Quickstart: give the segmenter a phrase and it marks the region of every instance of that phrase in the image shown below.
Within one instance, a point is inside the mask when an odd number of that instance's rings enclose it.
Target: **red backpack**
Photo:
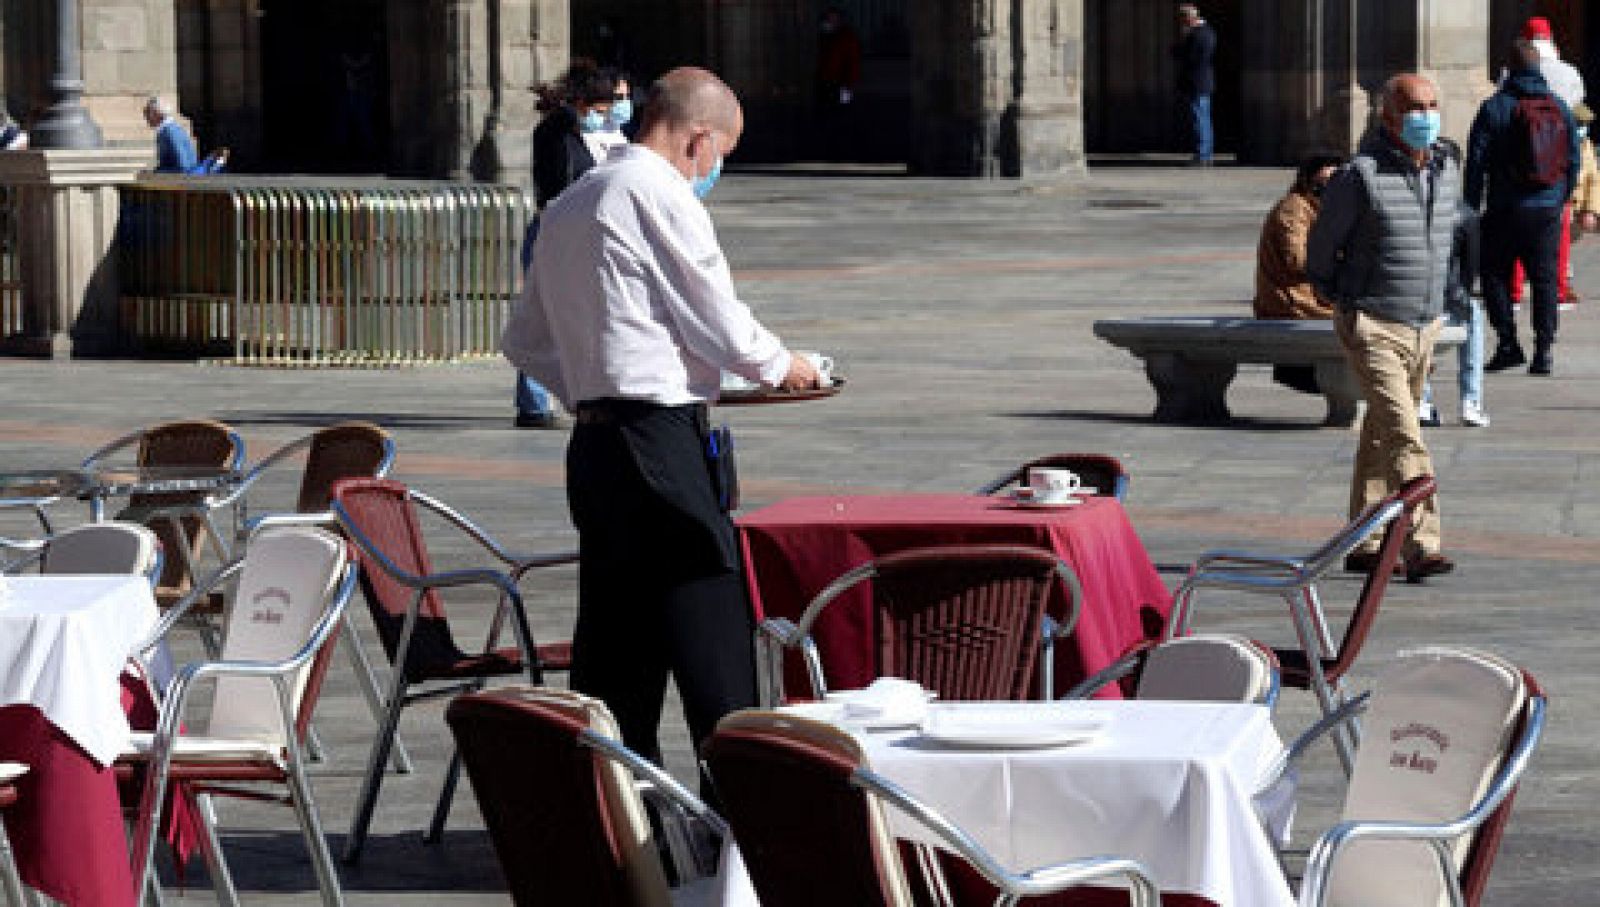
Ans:
[[[1519,98],[1512,113],[1511,127],[1512,173],[1525,188],[1547,188],[1561,184],[1567,177],[1570,161],[1570,141],[1565,114],[1560,104],[1550,93]]]

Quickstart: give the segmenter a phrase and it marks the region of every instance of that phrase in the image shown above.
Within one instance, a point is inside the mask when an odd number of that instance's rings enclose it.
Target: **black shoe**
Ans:
[[[537,429],[557,429],[565,427],[565,420],[553,413],[520,413],[515,416],[514,424],[516,428]]]
[[[1547,376],[1553,374],[1553,356],[1549,348],[1542,348],[1537,350],[1529,367],[1529,374]]]
[[[1484,367],[1485,371],[1496,372],[1527,363],[1525,354],[1520,346],[1514,345],[1502,345],[1496,349],[1495,353]]]
[[[1453,560],[1443,554],[1436,552],[1408,558],[1405,563],[1405,576],[1408,583],[1419,583],[1428,577],[1446,574],[1452,572],[1455,566]]]
[[[1347,555],[1344,561],[1344,570],[1351,573],[1370,574],[1379,565],[1379,552],[1356,551]],[[1397,559],[1393,569],[1393,573],[1398,574],[1403,571],[1403,564]]]

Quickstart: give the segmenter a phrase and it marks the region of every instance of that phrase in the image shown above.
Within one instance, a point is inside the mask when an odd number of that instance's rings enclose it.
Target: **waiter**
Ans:
[[[708,213],[701,203],[742,135],[743,113],[734,93],[711,72],[687,66],[665,74],[648,92],[637,143],[619,148],[546,207],[523,297],[507,325],[503,348],[511,363],[549,387],[577,417],[566,458],[568,498],[580,545],[579,609],[574,637],[573,688],[604,700],[618,721],[626,746],[659,762],[657,732],[667,676],[674,676],[696,747],[724,714],[756,703],[752,615],[738,565],[735,527],[720,505],[708,459],[706,404],[719,394],[721,371],[789,390],[817,387],[820,377],[807,358],[793,355],[739,301]]]

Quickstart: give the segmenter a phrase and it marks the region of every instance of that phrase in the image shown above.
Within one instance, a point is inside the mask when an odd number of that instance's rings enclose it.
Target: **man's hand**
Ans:
[[[1594,212],[1584,212],[1580,217],[1580,224],[1581,230],[1585,233],[1592,233],[1600,230],[1600,213]]]
[[[787,374],[779,385],[780,389],[787,391],[807,390],[821,387],[821,375],[809,359],[797,354],[791,354],[791,362]]]

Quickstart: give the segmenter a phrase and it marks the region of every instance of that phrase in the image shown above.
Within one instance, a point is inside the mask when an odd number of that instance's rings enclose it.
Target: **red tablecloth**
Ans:
[[[31,770],[17,781],[19,801],[4,812],[5,823],[21,875],[27,884],[72,907],[114,907],[135,904],[128,852],[113,769],[102,768],[31,705],[0,707],[0,761],[26,762]]]
[[[880,555],[904,549],[941,544],[1024,544],[1052,550],[1073,568],[1083,585],[1085,600],[1075,634],[1057,644],[1057,693],[1114,661],[1134,643],[1159,637],[1171,604],[1170,596],[1117,500],[1091,497],[1077,506],[1045,509],[1020,507],[1006,499],[964,495],[884,495],[793,498],[747,514],[739,519],[746,571],[757,616],[798,617],[807,602],[830,581],[851,568]],[[873,677],[870,602],[864,589],[831,604],[814,629],[831,684],[843,687],[865,686]]]

